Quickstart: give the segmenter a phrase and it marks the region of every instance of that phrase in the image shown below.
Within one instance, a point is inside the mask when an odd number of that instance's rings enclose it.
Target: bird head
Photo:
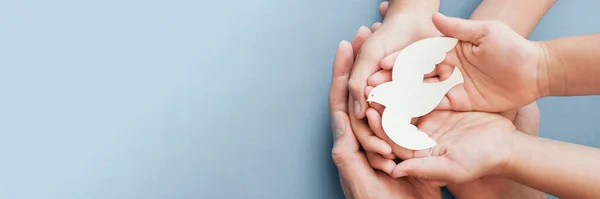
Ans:
[[[394,100],[393,91],[393,86],[390,81],[379,85],[371,90],[372,91],[368,94],[367,101],[367,102],[372,103],[370,102],[375,102],[384,106],[388,105],[390,100]]]

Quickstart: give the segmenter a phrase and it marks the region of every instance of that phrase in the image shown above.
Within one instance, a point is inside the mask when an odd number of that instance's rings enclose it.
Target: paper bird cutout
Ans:
[[[382,115],[382,126],[385,132],[390,139],[397,144],[402,147],[413,150],[423,150],[437,145],[438,144],[425,133],[419,130],[413,125],[410,122],[413,117],[420,117],[432,111],[441,101],[445,95],[450,89],[459,84],[464,82],[462,74],[456,66],[451,76],[446,80],[436,83],[423,83],[423,76],[433,71],[436,65],[443,61],[446,57],[446,53],[454,48],[458,41],[457,39],[448,37],[435,37],[418,41],[401,50],[394,64],[392,71],[392,81],[381,84],[374,88],[369,94],[367,102],[376,102],[386,107]]]

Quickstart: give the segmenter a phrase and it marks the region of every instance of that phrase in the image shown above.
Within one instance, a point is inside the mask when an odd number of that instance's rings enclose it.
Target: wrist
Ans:
[[[500,176],[506,177],[511,179],[515,179],[516,175],[518,175],[520,168],[521,170],[521,165],[526,165],[527,160],[531,157],[530,152],[532,151],[526,148],[528,147],[532,147],[532,141],[535,137],[530,136],[522,132],[516,131],[518,132],[513,133],[511,140],[509,154],[505,161],[504,166],[500,172]]]
[[[553,96],[557,96],[564,95],[566,87],[565,82],[563,76],[562,78],[564,72],[561,68],[562,64],[562,60],[558,51],[552,45],[549,41],[542,41],[538,42],[534,42],[539,46],[539,51],[540,53],[538,61],[538,79],[537,79],[539,95],[540,97]]]
[[[389,10],[386,14],[385,19],[394,17],[398,15],[407,14],[413,14],[431,17],[431,15],[439,10],[440,0],[390,0]]]

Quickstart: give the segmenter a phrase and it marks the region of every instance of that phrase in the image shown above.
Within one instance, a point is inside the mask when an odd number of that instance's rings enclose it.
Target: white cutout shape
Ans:
[[[458,68],[454,66],[454,71],[448,79],[437,83],[423,83],[423,76],[431,72],[435,69],[435,65],[443,61],[446,57],[446,53],[454,48],[458,41],[457,39],[448,37],[436,37],[420,40],[401,50],[394,64],[392,71],[392,81],[381,84],[374,88],[369,94],[367,102],[376,102],[386,107],[382,115],[382,126],[384,131],[391,140],[402,147],[413,150],[423,150],[437,145],[437,143],[425,133],[419,130],[413,125],[409,123],[413,117],[420,117],[432,111],[441,101],[445,95],[450,89],[459,84],[464,82],[462,74]]]

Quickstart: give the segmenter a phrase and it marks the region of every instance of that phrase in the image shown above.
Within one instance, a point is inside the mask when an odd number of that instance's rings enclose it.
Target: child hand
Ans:
[[[476,21],[459,19],[436,14],[433,18],[433,22],[437,29],[445,35],[459,39],[460,41],[444,62],[439,65],[437,70],[441,79],[449,78],[453,66],[458,66],[463,74],[465,83],[455,87],[448,92],[445,98],[438,107],[438,109],[449,109],[461,111],[473,111],[500,112],[519,108],[533,102],[541,97],[540,68],[544,59],[542,47],[538,44],[527,40],[502,23],[489,21]]]
[[[414,9],[394,13],[386,15],[388,4],[383,2],[380,7],[380,11],[385,18],[383,24],[374,25],[377,29],[364,43],[357,55],[355,64],[349,80],[349,89],[355,100],[351,105],[353,105],[353,110],[358,118],[363,119],[366,111],[369,105],[366,101],[364,90],[368,83],[367,80],[371,75],[380,70],[380,61],[391,53],[397,51],[418,40],[443,35],[431,24],[431,14],[437,10],[437,6],[431,7],[435,9],[425,8],[431,6],[420,6]],[[362,136],[359,136],[359,141],[363,142]]]

